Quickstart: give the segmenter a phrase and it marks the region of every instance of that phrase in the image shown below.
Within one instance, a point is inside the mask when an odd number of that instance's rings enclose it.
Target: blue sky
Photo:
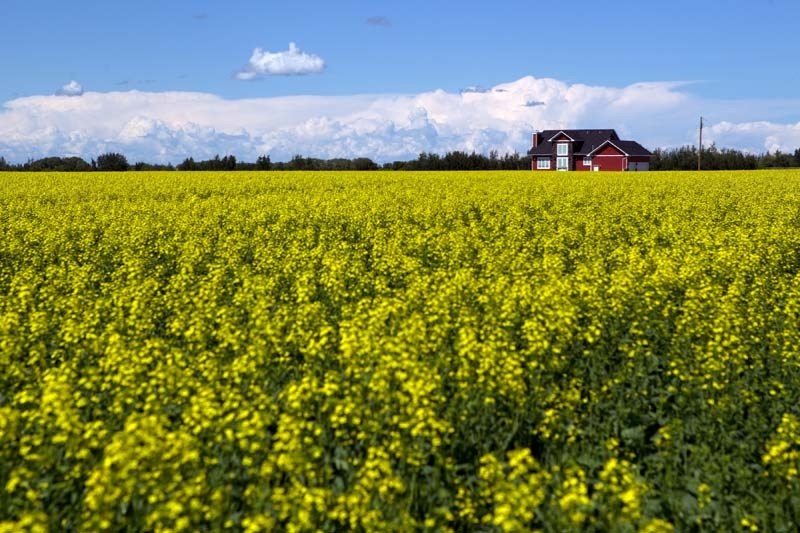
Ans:
[[[711,126],[722,124],[720,140],[752,151],[800,144],[800,70],[795,66],[800,58],[800,3],[795,0],[622,1],[602,3],[576,0],[564,4],[525,2],[346,1],[326,2],[203,1],[73,2],[4,0],[0,28],[0,62],[6,72],[0,85],[0,130],[16,141],[0,145],[10,159],[57,150],[80,153],[126,144],[109,131],[97,139],[102,125],[81,127],[68,119],[54,94],[71,81],[81,90],[66,93],[81,98],[138,91],[160,95],[168,93],[201,93],[230,102],[290,96],[298,119],[245,126],[218,125],[211,116],[190,120],[191,108],[181,117],[154,114],[152,99],[136,110],[129,109],[130,118],[154,121],[146,127],[134,122],[137,138],[171,132],[173,147],[155,154],[153,141],[134,149],[143,157],[174,158],[185,149],[236,150],[236,137],[247,156],[261,151],[290,152],[292,147],[278,147],[263,136],[270,130],[308,127],[309,121],[327,120],[352,126],[355,108],[376,110],[375,100],[341,103],[356,95],[401,95],[411,98],[402,123],[388,117],[379,130],[386,136],[415,122],[419,108],[428,114],[415,142],[403,146],[417,151],[433,127],[438,140],[451,117],[439,108],[422,106],[419,97],[439,90],[454,96],[467,87],[492,88],[528,77],[560,81],[559,112],[532,114],[524,119],[544,126],[606,126],[584,123],[612,115],[567,109],[569,87],[594,87],[600,92],[574,105],[587,105],[606,89],[622,90],[646,82],[692,81],[686,85],[665,85],[689,111],[709,115]],[[650,122],[664,117],[635,108],[613,125],[652,144],[678,145],[689,141],[690,115],[678,117],[687,124],[672,124],[669,134],[656,132]],[[480,142],[463,137],[433,144],[432,148],[515,149],[524,150],[520,126],[510,129],[487,122],[487,138]],[[257,48],[269,58],[288,50],[293,42],[301,58],[325,64],[306,75],[289,75],[246,65]],[[319,147],[319,155],[359,155],[358,139],[337,129],[341,146]],[[299,97],[307,95],[330,97],[331,112],[308,113]],[[529,84],[513,90],[555,109],[551,102],[530,92],[544,88]],[[31,96],[54,97],[51,103],[36,102],[36,120],[25,114]],[[208,146],[190,143],[194,125],[203,129]],[[405,154],[399,149],[378,151],[384,160]],[[456,114],[468,112],[453,101],[444,107]],[[495,121],[514,114],[498,108]],[[237,79],[236,73],[250,72],[251,81]],[[297,145],[312,151],[319,141]],[[102,105],[121,105],[118,99]],[[55,113],[48,124],[46,112]]]

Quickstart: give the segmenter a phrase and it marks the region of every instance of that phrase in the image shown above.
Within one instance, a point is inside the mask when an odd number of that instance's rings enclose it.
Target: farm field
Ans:
[[[800,170],[722,173],[390,173],[196,173],[44,174],[0,173],[0,531],[195,531],[199,530],[294,531],[571,531],[795,531],[800,517]]]

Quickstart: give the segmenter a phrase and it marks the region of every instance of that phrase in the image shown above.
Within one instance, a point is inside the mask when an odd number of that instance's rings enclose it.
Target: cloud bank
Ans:
[[[708,131],[709,138],[720,147],[736,146],[751,152],[761,152],[765,151],[774,152],[778,150],[785,152],[793,151],[800,147],[800,122],[793,124],[784,124],[765,121],[734,123],[723,121],[710,127]]]
[[[228,100],[209,93],[121,91],[111,92],[85,92],[80,97],[34,96],[7,101],[0,112],[0,155],[13,162],[53,155],[74,155],[90,158],[107,151],[121,151],[132,160],[178,163],[187,157],[204,158],[231,153],[244,160],[254,160],[261,154],[270,154],[273,160],[287,160],[296,154],[323,158],[368,156],[380,162],[416,157],[420,152],[473,151],[526,152],[533,129],[614,127],[623,138],[634,138],[649,148],[678,146],[695,142],[698,117],[703,113],[709,126],[703,133],[708,143],[758,152],[778,149],[789,152],[800,146],[800,125],[782,119],[800,110],[800,101],[717,101],[700,99],[687,92],[687,84],[676,82],[637,83],[623,88],[572,84],[553,79],[527,77],[478,91],[450,92],[439,90],[408,95],[294,96]]]
[[[266,76],[277,76],[302,75],[320,72],[325,68],[325,61],[319,56],[302,52],[294,42],[290,42],[288,50],[276,52],[271,52],[256,48],[245,67],[233,76],[238,80],[252,80]]]

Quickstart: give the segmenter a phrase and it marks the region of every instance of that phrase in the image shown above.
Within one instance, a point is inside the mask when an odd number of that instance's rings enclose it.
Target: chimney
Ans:
[[[536,132],[534,132],[532,136],[532,147],[535,148],[538,146],[538,133]]]

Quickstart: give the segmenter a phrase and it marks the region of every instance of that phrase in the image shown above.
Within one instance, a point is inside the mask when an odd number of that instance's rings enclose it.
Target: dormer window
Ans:
[[[568,143],[557,143],[557,155],[560,156],[567,156],[569,151],[569,147]]]

